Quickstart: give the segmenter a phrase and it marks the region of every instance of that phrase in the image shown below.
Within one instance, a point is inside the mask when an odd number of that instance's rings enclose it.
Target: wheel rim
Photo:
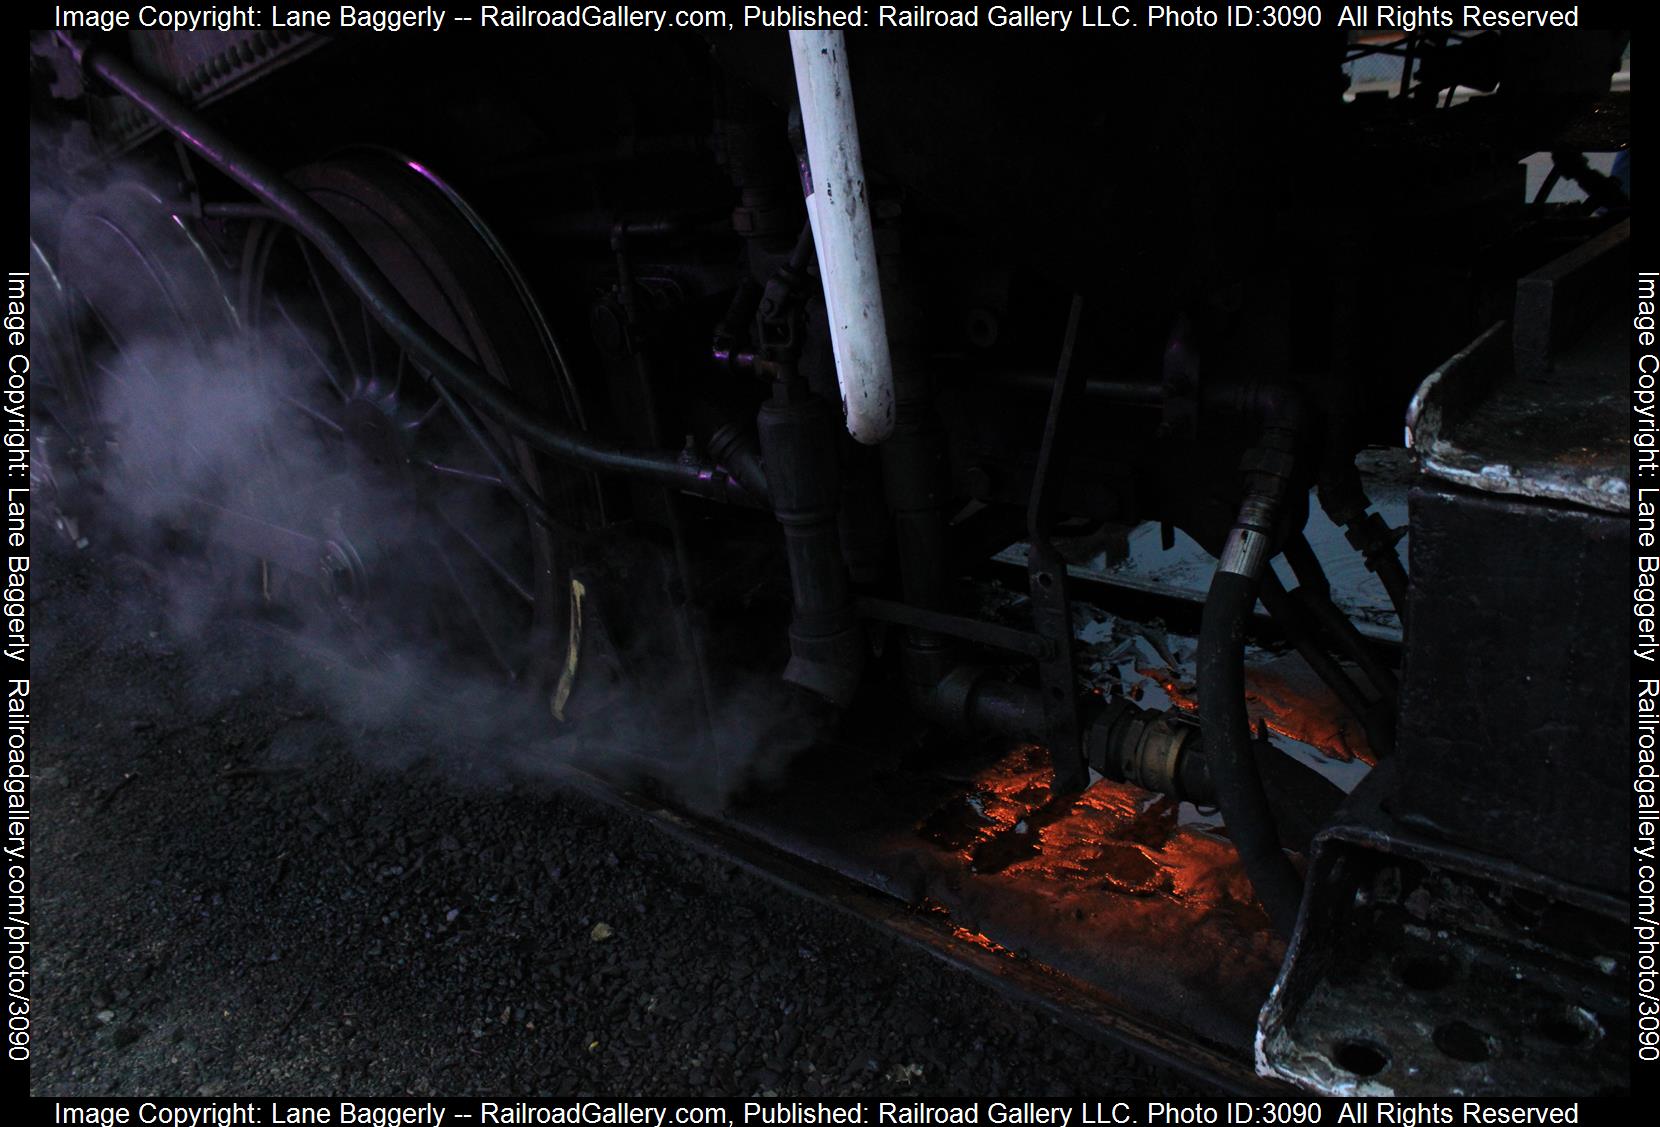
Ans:
[[[75,485],[59,494],[59,502],[112,531],[148,533],[145,521],[118,519],[122,499],[105,479],[123,456],[116,439],[123,429],[119,415],[136,399],[162,397],[166,374],[154,361],[164,352],[197,368],[239,334],[239,323],[215,257],[193,222],[178,215],[155,191],[130,179],[105,186],[69,204],[56,234],[57,293],[62,297],[61,316],[48,317],[41,328],[55,338],[50,444],[62,447],[53,452],[53,473],[72,468]]]
[[[38,423],[33,430],[30,469],[31,486],[43,497],[55,526],[73,542],[83,543],[75,510],[86,502],[82,483],[88,479],[93,446],[96,406],[77,329],[74,300],[43,248],[31,237],[29,248],[37,345],[29,371],[36,393]]]
[[[336,609],[355,621],[394,622],[407,641],[433,643],[498,675],[544,688],[564,654],[571,546],[530,517],[441,405],[418,362],[396,345],[315,251],[285,226],[256,224],[244,248],[241,303],[258,349],[301,378],[283,397],[323,442],[344,449],[348,471],[367,491],[374,513],[361,512],[364,498],[309,514],[315,531],[329,542],[324,581]],[[582,426],[580,400],[528,290],[488,229],[448,186],[420,165],[377,151],[356,151],[298,170],[289,178],[341,221],[427,323],[494,377],[569,426]],[[501,449],[558,520],[573,527],[593,527],[602,520],[597,484],[591,476],[554,465],[487,422]]]

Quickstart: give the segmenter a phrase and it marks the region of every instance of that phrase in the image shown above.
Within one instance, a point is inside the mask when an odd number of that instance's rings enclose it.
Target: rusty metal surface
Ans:
[[[1381,771],[1356,793],[1339,822],[1322,833],[1314,846],[1308,897],[1283,971],[1263,1012],[1256,1047],[1259,1069],[1326,1095],[1395,1097],[1464,1095],[1517,1096],[1607,1095],[1626,1091],[1630,1086],[1627,909],[1620,901],[1540,876],[1520,865],[1475,853],[1404,828],[1385,811],[1396,802],[1391,772]]]
[[[1614,301],[1604,298],[1610,282],[1618,282],[1629,246],[1629,219],[1518,283],[1514,322],[1495,325],[1424,380],[1409,405],[1406,438],[1426,475],[1480,491],[1564,502],[1609,512],[1626,513],[1630,504],[1626,392],[1627,338]]]
[[[1416,622],[1407,648],[1397,755],[1403,774],[1396,816],[1473,849],[1512,859],[1560,879],[1622,892],[1630,886],[1629,858],[1612,846],[1631,826],[1629,762],[1631,723],[1629,685],[1609,672],[1609,659],[1629,646],[1627,627],[1606,610],[1623,596],[1630,545],[1630,520],[1595,511],[1428,485],[1413,494],[1413,605]]]

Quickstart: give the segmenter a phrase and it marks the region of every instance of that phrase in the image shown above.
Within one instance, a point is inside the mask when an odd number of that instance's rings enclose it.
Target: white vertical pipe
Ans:
[[[812,193],[806,200],[823,286],[846,427],[855,441],[875,445],[892,434],[894,419],[893,375],[879,281],[875,245],[842,31],[790,31],[790,37],[803,125],[811,171]]]

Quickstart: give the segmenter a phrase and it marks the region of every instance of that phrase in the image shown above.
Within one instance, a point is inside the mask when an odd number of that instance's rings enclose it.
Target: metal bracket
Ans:
[[[1064,420],[1071,415],[1082,379],[1075,378],[1072,362],[1083,302],[1081,294],[1073,297],[1028,507],[1028,571],[1034,630],[1049,646],[1049,653],[1038,662],[1043,699],[1045,739],[1053,758],[1053,790],[1057,793],[1076,793],[1088,786],[1088,770],[1084,755],[1073,662],[1073,630],[1070,603],[1066,588],[1066,563],[1048,536],[1051,471],[1057,461]]]

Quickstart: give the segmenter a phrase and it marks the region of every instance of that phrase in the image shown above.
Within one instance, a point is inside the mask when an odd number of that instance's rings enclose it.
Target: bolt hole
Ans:
[[[1439,1050],[1453,1059],[1471,1063],[1485,1062],[1491,1055],[1491,1038],[1479,1029],[1463,1021],[1454,1021],[1440,1026],[1434,1031],[1433,1040]]]
[[[1566,1046],[1582,1046],[1592,1040],[1600,1031],[1600,1027],[1592,1015],[1579,1007],[1566,1005],[1561,1007],[1545,1011],[1540,1017],[1537,1026],[1539,1032],[1547,1039]]]
[[[1352,1040],[1341,1043],[1334,1054],[1335,1063],[1345,1070],[1357,1076],[1371,1076],[1380,1073],[1389,1063],[1389,1055],[1383,1047],[1368,1041]]]
[[[1047,589],[1052,587],[1054,581],[1051,573],[1041,572],[1037,576],[1038,582],[1041,587]]]
[[[1442,989],[1451,983],[1455,977],[1456,969],[1451,959],[1442,955],[1427,955],[1402,959],[1396,966],[1397,975],[1404,984],[1413,990],[1430,991]]]

